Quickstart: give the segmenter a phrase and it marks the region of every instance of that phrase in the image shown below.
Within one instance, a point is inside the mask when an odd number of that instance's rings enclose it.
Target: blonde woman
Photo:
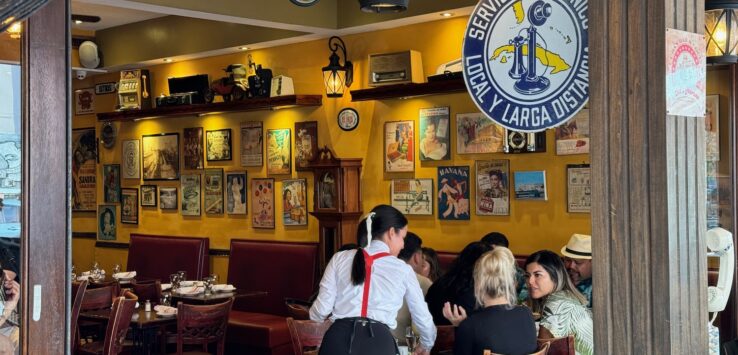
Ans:
[[[516,269],[513,254],[505,247],[497,246],[491,251],[484,254],[477,262],[474,269],[474,291],[477,304],[484,308],[466,318],[466,313],[463,307],[452,306],[447,302],[444,307],[444,315],[453,324],[458,326],[455,336],[454,347],[454,355],[482,354],[486,350],[490,350],[494,353],[511,355],[528,354],[535,352],[537,348],[535,324],[529,308],[515,305],[517,297],[515,279]]]

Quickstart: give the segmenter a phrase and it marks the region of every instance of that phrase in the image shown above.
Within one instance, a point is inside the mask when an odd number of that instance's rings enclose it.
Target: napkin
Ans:
[[[85,271],[80,274],[83,276],[88,276],[92,273],[89,271]]]
[[[113,274],[112,277],[116,279],[131,279],[135,277],[136,275],[136,271],[131,271],[129,272],[121,272]]]
[[[77,277],[77,280],[80,281],[84,281],[89,279],[91,277],[88,275],[85,275]]]
[[[180,286],[186,287],[193,286],[202,286],[204,282],[200,281],[190,280],[180,281]]]
[[[213,291],[221,292],[230,291],[234,291],[235,289],[235,287],[231,284],[220,284],[216,285],[213,285],[212,287]]]
[[[171,289],[172,285],[171,283],[162,283],[161,286],[161,290],[163,291]]]
[[[200,293],[204,291],[204,287],[200,286],[190,286],[188,287],[180,287],[176,292],[181,295],[195,295]]]
[[[157,305],[155,306],[154,307],[154,311],[158,314],[156,315],[165,316],[169,316],[177,314],[177,308],[168,306],[161,305]]]

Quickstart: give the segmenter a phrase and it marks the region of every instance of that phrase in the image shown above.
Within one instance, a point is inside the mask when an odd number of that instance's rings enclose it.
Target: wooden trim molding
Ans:
[[[129,243],[108,242],[102,241],[97,241],[95,245],[95,247],[105,248],[118,249],[128,249],[129,247]]]
[[[97,237],[96,233],[94,232],[72,232],[72,238],[77,239],[96,239]]]

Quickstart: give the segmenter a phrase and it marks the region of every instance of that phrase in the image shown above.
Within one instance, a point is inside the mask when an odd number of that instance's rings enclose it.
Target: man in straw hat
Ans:
[[[591,236],[582,234],[573,234],[566,245],[561,250],[563,256],[564,263],[571,278],[577,288],[588,300],[588,307],[592,307],[592,289]]]

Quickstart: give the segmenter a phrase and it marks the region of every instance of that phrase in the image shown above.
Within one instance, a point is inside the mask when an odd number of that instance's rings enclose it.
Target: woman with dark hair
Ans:
[[[447,273],[440,277],[429,289],[426,298],[430,312],[436,325],[447,325],[452,324],[443,316],[443,307],[446,302],[456,306],[462,307],[466,313],[471,313],[475,309],[476,301],[474,293],[474,283],[473,276],[474,266],[476,262],[483,254],[492,248],[485,243],[479,242],[472,242],[465,247],[451,265]]]
[[[396,327],[397,312],[406,299],[416,329],[420,334],[420,343],[414,350],[414,355],[428,355],[435,341],[436,330],[423,298],[423,294],[412,267],[396,257],[404,245],[404,238],[407,233],[407,219],[396,209],[387,205],[378,205],[359,223],[357,238],[361,246],[356,250],[350,250],[336,253],[328,263],[321,281],[319,294],[310,310],[310,320],[323,321],[329,317],[334,322],[325,334],[320,349],[320,354],[326,355],[341,354],[364,355],[394,355],[399,351],[390,330]]]
[[[526,278],[530,300],[533,311],[541,314],[539,333],[539,338],[545,338],[564,337],[572,334],[575,339],[575,350],[577,355],[591,355],[593,351],[593,324],[590,312],[587,308],[587,300],[576,288],[569,276],[563,262],[559,256],[552,251],[544,250],[530,255],[526,261]]]
[[[421,274],[429,279],[434,282],[440,278],[441,274],[440,265],[438,259],[437,253],[433,248],[423,247],[422,249],[424,262],[422,272]]]

